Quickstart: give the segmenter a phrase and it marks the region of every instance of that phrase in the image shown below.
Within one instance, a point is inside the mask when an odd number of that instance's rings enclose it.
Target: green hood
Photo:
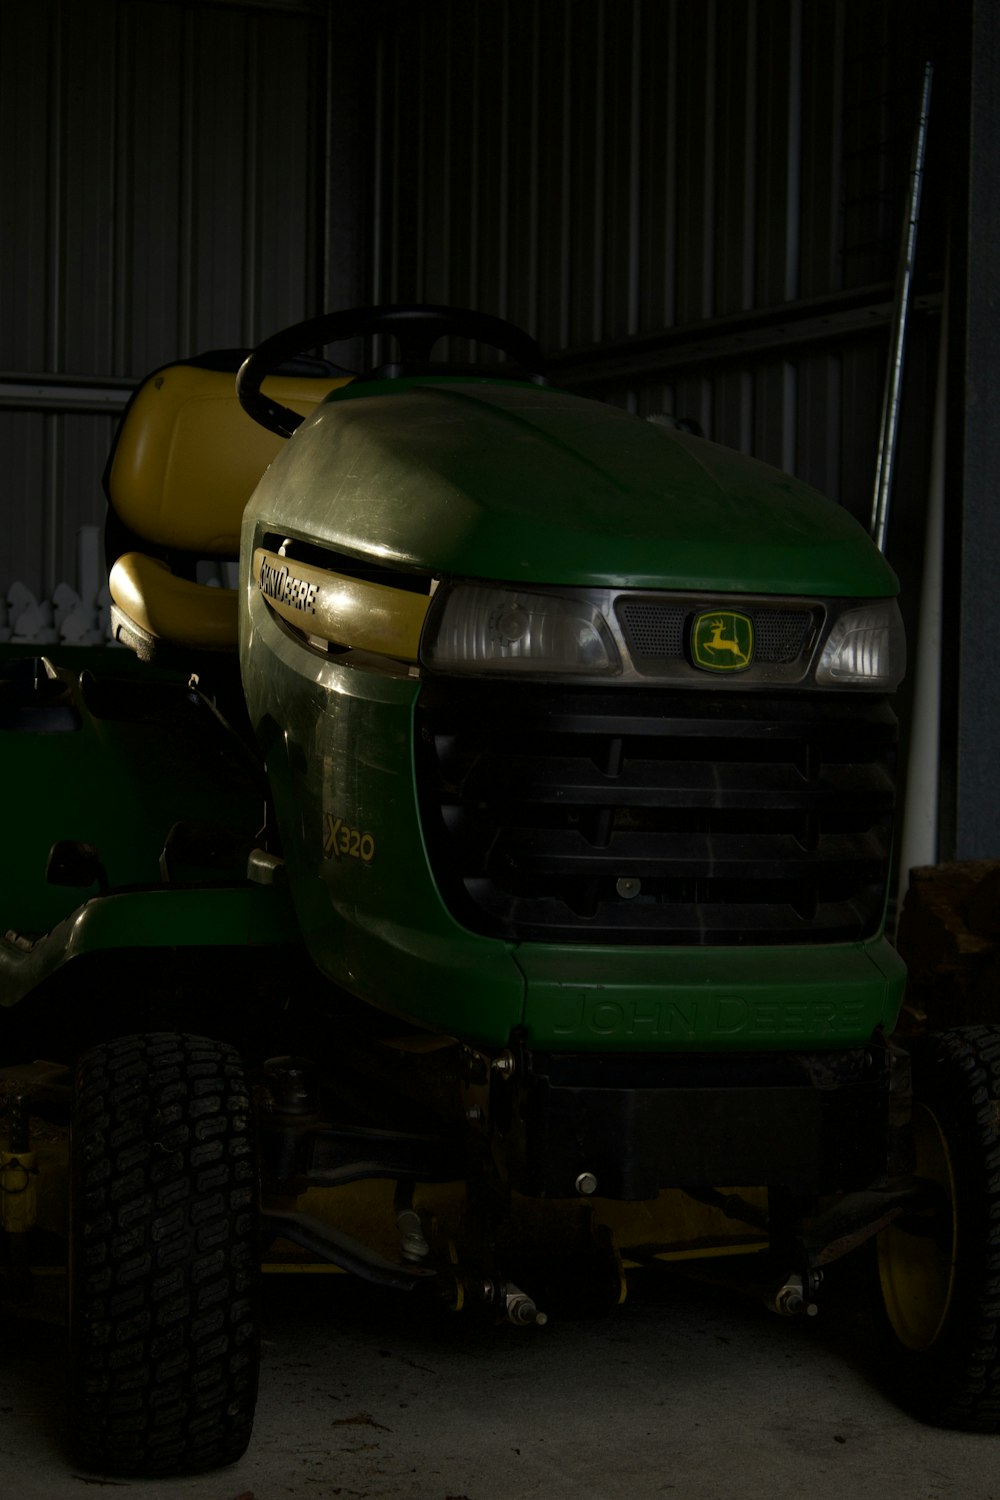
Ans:
[[[548,584],[873,597],[895,594],[896,579],[863,530],[846,511],[803,483],[732,450],[560,391],[522,383],[441,377],[361,383],[337,391],[305,422],[265,475],[251,503],[249,516],[345,553],[425,573]]]

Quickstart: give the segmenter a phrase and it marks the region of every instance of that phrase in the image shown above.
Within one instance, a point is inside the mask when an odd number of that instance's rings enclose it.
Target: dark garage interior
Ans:
[[[869,524],[910,180],[928,64],[932,70],[888,524],[888,557],[902,580],[914,681],[933,667],[914,648],[921,606],[931,483],[946,497],[930,561],[942,563],[939,831],[923,836],[918,862],[991,856],[1000,842],[991,758],[999,726],[976,642],[996,636],[988,403],[994,345],[989,269],[993,203],[993,6],[922,3],[632,3],[628,0],[422,3],[184,3],[79,0],[4,7],[4,328],[0,400],[8,524],[0,588],[21,582],[39,604],[79,578],[79,528],[103,522],[100,478],[118,414],[135,382],[166,360],[207,349],[249,346],[280,327],[331,308],[414,301],[470,306],[508,318],[535,335],[561,385],[632,409],[695,418],[707,435],[800,476]]]
[[[899,579],[909,665],[900,695],[899,808],[888,925],[911,967],[906,1024],[995,1023],[1000,955],[1000,810],[995,767],[1000,711],[992,658],[1000,633],[1000,519],[993,476],[1000,465],[988,391],[1000,382],[1000,340],[994,280],[1000,165],[1000,10],[988,0],[406,0],[9,0],[0,7],[0,264],[0,444],[5,482],[0,577],[0,647],[111,646],[102,477],[118,424],[137,383],[164,364],[215,349],[248,351],[281,328],[337,309],[399,303],[464,307],[512,321],[538,341],[553,384],[643,418],[668,418],[819,489],[871,531]],[[560,1387],[566,1364],[586,1365],[590,1326],[577,1325],[527,1374],[516,1329],[491,1358],[471,1336],[426,1330],[322,1280],[352,1364],[324,1386],[324,1334],[311,1326],[312,1292],[286,1291],[271,1331],[272,1374],[257,1461],[203,1480],[133,1482],[139,1495],[361,1494],[459,1500],[551,1493],[712,1496],[742,1482],[750,1494],[992,1495],[992,1440],[919,1428],[875,1391],[866,1361],[841,1367],[840,1334],[860,1318],[850,1285],[815,1344],[815,1324],[763,1323],[741,1303],[732,1315],[713,1289],[631,1295],[620,1332],[599,1350],[628,1394],[627,1461],[611,1460],[620,1425],[607,1389]],[[62,1314],[49,1297],[31,1322],[6,1309],[8,1328],[36,1330],[26,1376],[7,1350],[0,1363],[0,1403],[33,1414],[10,1445],[10,1475],[32,1468],[32,1496],[71,1494],[53,1418],[38,1414],[56,1364]],[[752,1410],[721,1438],[720,1405],[742,1399],[731,1349],[721,1378],[704,1355],[703,1340],[734,1346],[757,1387]],[[673,1388],[670,1445],[662,1447],[663,1399],[639,1413],[643,1392],[664,1377],[664,1337],[676,1382],[693,1362],[692,1389]],[[348,370],[367,369],[389,356],[376,335],[330,351]],[[464,1367],[488,1383],[486,1420],[464,1387]],[[391,1406],[414,1456],[405,1464],[386,1432]],[[448,1359],[432,1400],[414,1372]],[[530,1392],[530,1420],[510,1395],[517,1381]],[[281,1406],[294,1389],[304,1427]]]

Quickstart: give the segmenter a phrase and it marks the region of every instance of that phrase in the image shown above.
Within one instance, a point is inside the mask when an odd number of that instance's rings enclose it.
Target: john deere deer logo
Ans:
[[[693,663],[702,669],[720,672],[742,671],[750,666],[753,658],[754,634],[752,621],[745,614],[724,610],[709,610],[696,616],[691,627],[691,654]]]

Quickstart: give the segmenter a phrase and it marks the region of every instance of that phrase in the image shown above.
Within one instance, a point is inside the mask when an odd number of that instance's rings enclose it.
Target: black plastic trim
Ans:
[[[891,847],[896,721],[886,698],[869,694],[656,691],[644,689],[559,690],[525,685],[440,682],[426,682],[418,708],[417,777],[429,854],[442,894],[458,919],[474,930],[512,940],[591,943],[750,944],[855,941],[874,936],[882,921]]]
[[[496,1079],[490,1109],[503,1134],[511,1187],[533,1196],[571,1197],[580,1172],[593,1174],[599,1195],[621,1199],[647,1199],[666,1187],[780,1186],[806,1192],[851,1190],[876,1182],[887,1170],[888,1057],[881,1047],[824,1054],[773,1054],[668,1058],[628,1054],[610,1058],[515,1051],[516,1064],[510,1080]]]

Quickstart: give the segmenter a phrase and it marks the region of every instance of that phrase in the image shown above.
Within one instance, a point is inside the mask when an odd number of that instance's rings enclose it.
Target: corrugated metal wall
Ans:
[[[378,57],[379,139],[373,278],[380,299],[467,303],[509,317],[535,331],[563,382],[642,412],[665,410],[697,419],[709,435],[797,473],[868,518],[892,289],[924,53],[924,6],[883,0],[597,0],[395,0],[386,10]],[[932,212],[921,245],[924,264],[942,252]],[[923,379],[927,356],[919,328],[910,352],[916,380]],[[913,474],[922,462],[910,444]]]
[[[100,477],[116,413],[132,380],[182,351],[245,342],[321,308],[378,299],[457,302],[510,317],[536,333],[563,382],[642,412],[666,410],[698,419],[709,435],[794,471],[866,516],[871,490],[893,272],[930,0],[340,0],[40,0],[0,7],[3,257],[0,285],[0,456],[4,477],[0,604],[13,577],[43,596],[76,573],[77,528],[103,517]],[[904,498],[923,484],[935,323],[924,315],[909,349],[910,424],[897,488]],[[940,265],[942,237],[931,194],[920,244],[924,268]]]
[[[326,25],[316,8],[298,4],[193,4],[172,0],[36,0],[0,6],[0,121],[4,268],[0,283],[0,441],[4,478],[0,597],[15,577],[48,598],[57,582],[75,577],[78,527],[103,517],[100,479],[118,410],[130,382],[180,353],[243,344],[318,310],[324,300]]]

